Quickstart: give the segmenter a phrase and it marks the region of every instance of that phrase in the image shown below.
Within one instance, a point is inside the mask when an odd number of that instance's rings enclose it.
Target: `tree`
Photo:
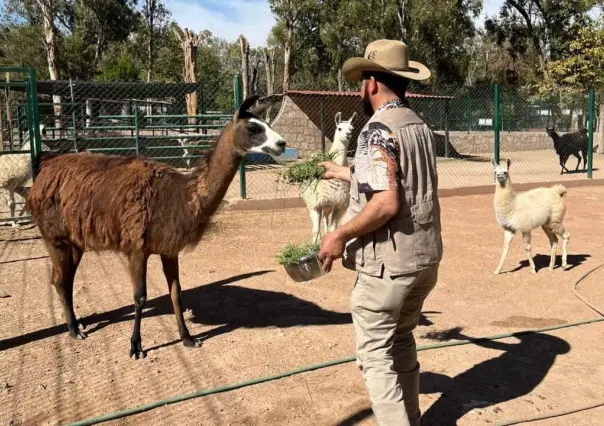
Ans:
[[[546,76],[540,87],[541,92],[545,94],[565,92],[570,93],[585,93],[587,88],[594,88],[600,92],[604,91],[604,18],[601,17],[599,21],[579,29],[577,38],[569,43],[569,50],[563,57],[549,64],[546,71]],[[599,140],[597,153],[604,154],[604,99],[600,98],[599,108],[598,129]]]
[[[147,74],[146,78],[147,82],[151,82],[154,69],[154,64],[157,53],[158,47],[167,34],[171,16],[171,13],[165,7],[161,0],[144,0],[142,8],[143,26],[144,30],[143,35],[146,47],[146,58]]]
[[[289,90],[291,74],[290,73],[290,65],[294,41],[294,30],[304,15],[310,12],[315,2],[311,0],[269,0],[270,7],[273,14],[277,17],[280,32],[282,33],[281,38],[283,45],[284,59],[283,82],[283,91]]]
[[[569,42],[575,38],[579,29],[588,23],[589,19],[588,13],[600,0],[553,0],[549,1],[535,0],[505,0],[497,19],[487,19],[486,26],[489,31],[496,35],[500,44],[508,40],[512,49],[522,54],[534,55],[538,60],[539,65],[538,72],[541,77],[544,73],[549,61],[557,59],[567,48]]]

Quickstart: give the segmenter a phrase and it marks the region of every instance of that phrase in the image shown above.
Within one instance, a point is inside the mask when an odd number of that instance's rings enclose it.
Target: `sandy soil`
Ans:
[[[223,212],[217,218],[220,226],[195,249],[181,256],[181,273],[187,320],[191,333],[205,339],[200,349],[187,349],[181,344],[158,257],[150,260],[148,279],[148,299],[142,323],[143,346],[148,352],[147,359],[134,361],[127,357],[133,322],[133,301],[124,259],[118,255],[86,253],[76,277],[75,292],[76,313],[86,323],[89,338],[79,342],[68,337],[59,300],[49,281],[50,262],[35,230],[0,230],[0,296],[0,321],[0,425],[50,425],[66,423],[203,389],[242,381],[354,354],[353,334],[348,305],[354,274],[338,265],[332,273],[308,283],[293,283],[273,258],[286,241],[310,240],[310,221],[304,209],[255,212]],[[539,273],[530,274],[519,237],[514,241],[502,276],[492,275],[501,251],[503,236],[494,221],[491,196],[451,197],[442,200],[445,253],[438,284],[426,303],[416,336],[420,345],[466,336],[477,337],[598,317],[572,294],[572,282],[604,260],[604,187],[569,189],[566,227],[571,233],[569,262],[574,266],[569,270],[547,271],[548,239],[539,231],[533,233],[533,249]],[[426,425],[455,424],[480,425],[564,410],[604,401],[604,322],[500,341],[420,352],[422,375],[421,403]],[[361,376],[353,362],[235,391],[170,405],[109,424],[156,425],[375,425]],[[604,308],[604,269],[585,279],[579,291],[593,303]],[[538,423],[542,425],[600,425],[603,408]]]

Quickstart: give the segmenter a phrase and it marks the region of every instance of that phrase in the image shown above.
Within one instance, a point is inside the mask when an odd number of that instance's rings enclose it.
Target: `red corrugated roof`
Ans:
[[[321,91],[299,90],[291,90],[284,93],[287,95],[291,94],[298,95],[321,96],[337,96],[356,97],[360,96],[360,92]],[[439,95],[435,95],[423,94],[407,92],[407,97],[410,98],[438,99],[444,100],[453,99],[453,96]]]

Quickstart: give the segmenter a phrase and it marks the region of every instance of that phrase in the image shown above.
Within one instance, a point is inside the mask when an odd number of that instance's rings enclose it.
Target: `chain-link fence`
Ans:
[[[69,81],[37,81],[37,96],[28,98],[27,77],[11,77],[7,74],[0,96],[2,139],[1,172],[10,170],[19,158],[27,158],[30,125],[38,123],[42,127],[41,149],[64,153],[85,151],[124,155],[143,155],[169,164],[185,172],[210,151],[225,125],[243,99],[243,84],[240,76],[205,83],[154,83]],[[593,91],[570,95],[538,96],[526,89],[499,86],[426,88],[414,85],[408,91],[409,105],[430,125],[436,136],[440,189],[493,184],[491,158],[511,158],[511,177],[514,182],[547,182],[561,180],[604,177],[604,156],[597,153],[600,135],[604,129],[599,120],[599,102]],[[277,183],[279,175],[290,163],[316,152],[346,149],[348,165],[352,164],[358,135],[368,120],[357,87],[340,90],[311,90],[294,84],[293,88],[274,96],[275,102],[265,116],[272,126],[287,142],[287,152],[276,158],[266,154],[248,154],[225,196],[230,200],[244,198],[259,199],[298,198],[299,188]],[[338,122],[351,120],[354,128],[349,138],[340,138],[337,133]],[[15,217],[8,192],[2,213],[5,223]],[[272,98],[258,89],[252,89],[268,101]],[[595,133],[590,138],[590,123]],[[31,185],[31,174],[25,186]]]
[[[491,158],[509,158],[513,164],[510,170],[511,179],[516,183],[542,182],[603,177],[604,156],[597,154],[599,136],[598,125],[598,103],[594,99],[590,105],[588,89],[585,93],[551,96],[539,96],[525,89],[493,85],[478,87],[447,87],[429,90],[418,86],[411,86],[408,93],[409,105],[429,124],[436,136],[440,188],[453,188],[493,184]],[[354,130],[348,144],[348,164],[352,163],[358,135],[369,118],[364,112],[359,92],[310,90],[296,88],[285,92],[271,119],[271,126],[286,139],[290,151],[289,158],[304,158],[316,151],[330,151],[336,134],[336,114],[345,120],[354,116]],[[298,187],[279,185],[275,190],[275,180],[287,164],[281,160],[258,158],[253,165],[247,164],[247,198],[267,199],[299,196]],[[590,106],[593,114],[594,136],[591,140],[588,131]],[[588,170],[591,147],[594,153],[591,166]]]

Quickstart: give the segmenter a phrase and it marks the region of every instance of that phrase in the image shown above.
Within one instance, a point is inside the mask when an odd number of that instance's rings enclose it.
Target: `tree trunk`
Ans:
[[[598,147],[597,148],[597,153],[600,154],[604,154],[604,103],[600,103],[599,106],[598,123],[598,132],[599,138],[597,138]]]
[[[290,23],[286,22],[287,32],[284,48],[284,57],[283,88],[283,92],[289,91],[290,81],[290,65],[291,51],[293,39],[293,29]]]
[[[341,93],[343,90],[343,84],[342,67],[338,67],[337,75],[338,89]]]
[[[276,48],[265,48],[264,51],[265,67],[267,86],[267,96],[274,94],[275,68],[276,63],[275,58],[276,52]],[[269,106],[266,111],[266,120],[269,121],[270,117],[272,106]]]
[[[401,34],[401,38],[403,42],[406,42],[407,35],[406,24],[406,14],[407,0],[397,0],[397,12]]]
[[[201,40],[201,34],[197,35],[192,31],[186,28],[184,30],[176,29],[174,31],[181,44],[184,56],[184,79],[185,83],[196,83],[197,67],[197,50]],[[189,116],[193,116],[197,115],[197,90],[191,93],[186,95],[187,113]],[[193,117],[188,120],[190,124],[195,124],[197,118]]]
[[[43,18],[44,44],[46,52],[50,80],[58,80],[57,51],[54,22],[54,0],[37,0],[38,5]],[[61,96],[53,95],[53,107],[55,118],[55,127],[61,128]]]
[[[249,69],[249,61],[250,47],[249,43],[245,37],[242,34],[239,39],[240,44],[241,58],[241,68],[243,88],[243,95],[244,99],[248,97],[250,93],[250,85],[249,78],[250,74]]]

